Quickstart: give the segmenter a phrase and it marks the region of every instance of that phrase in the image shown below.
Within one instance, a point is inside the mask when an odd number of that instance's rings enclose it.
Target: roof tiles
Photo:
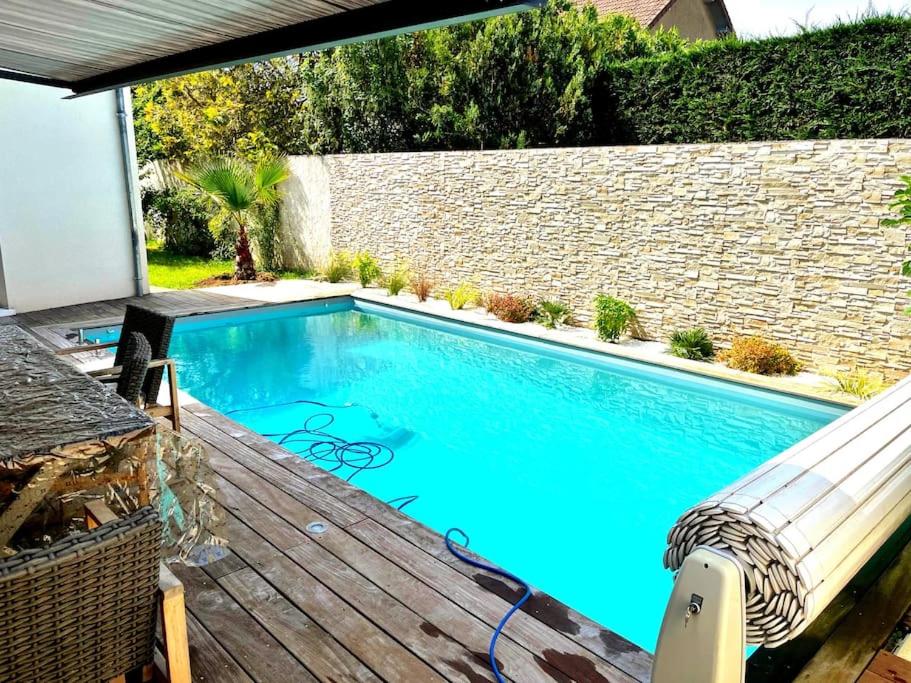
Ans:
[[[600,14],[612,13],[629,15],[635,18],[644,26],[651,26],[674,0],[573,0],[576,4],[583,6],[587,4],[593,4]]]

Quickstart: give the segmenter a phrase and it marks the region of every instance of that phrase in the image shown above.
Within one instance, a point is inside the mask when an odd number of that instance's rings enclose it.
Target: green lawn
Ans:
[[[164,251],[159,243],[149,242],[147,246],[147,252],[149,279],[152,286],[173,289],[190,289],[195,287],[197,283],[208,278],[226,273],[232,273],[234,269],[233,260],[214,260],[198,257],[175,255]],[[281,279],[298,279],[311,277],[313,273],[297,270],[285,270],[274,274]]]
[[[233,260],[212,260],[201,257],[180,256],[163,251],[159,244],[149,243],[147,247],[147,252],[149,279],[152,286],[174,289],[191,289],[200,281],[220,274],[233,272],[234,267]]]

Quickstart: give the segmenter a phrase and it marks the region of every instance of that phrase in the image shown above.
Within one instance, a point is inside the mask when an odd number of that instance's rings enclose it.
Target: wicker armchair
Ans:
[[[132,333],[141,333],[151,346],[152,356],[142,387],[141,394],[144,400],[144,408],[150,415],[168,417],[172,423],[175,431],[180,431],[177,375],[174,361],[168,357],[168,351],[176,318],[139,306],[127,304],[119,341],[100,344],[80,345],[58,350],[58,355],[67,355],[117,347],[113,367],[88,372],[101,381],[117,382],[122,372],[122,366],[128,352],[127,343]],[[161,406],[156,402],[166,366],[168,371],[170,406]]]
[[[139,672],[149,681],[153,672],[157,604],[162,600],[162,627],[167,661],[165,679],[175,683],[190,683],[182,586],[160,562],[161,523],[156,510],[148,506],[125,518],[119,520],[101,503],[86,505],[86,517],[91,531],[62,539],[48,548],[23,551],[0,562],[0,676],[0,680],[24,683],[121,681],[126,673]]]

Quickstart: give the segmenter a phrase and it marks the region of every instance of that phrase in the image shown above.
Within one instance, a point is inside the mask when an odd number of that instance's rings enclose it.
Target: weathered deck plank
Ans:
[[[352,680],[372,682],[381,680],[356,657],[347,650],[323,627],[281,594],[268,582],[253,569],[247,568],[227,575],[218,580],[218,584],[242,606],[266,629],[277,639],[320,680]],[[305,592],[313,600],[317,599],[307,591],[308,587],[294,578],[294,587]],[[277,553],[272,559],[265,562],[260,569],[281,561],[281,554]],[[377,657],[384,657],[386,653],[376,648]],[[361,643],[370,642],[365,638]]]
[[[185,585],[187,609],[236,661],[251,678],[259,683],[268,683],[282,681],[314,681],[318,680],[265,629],[257,622],[201,569],[172,565],[172,570]],[[191,670],[196,664],[191,659]]]
[[[472,653],[455,645],[450,647],[434,642],[420,629],[412,631],[407,627],[414,621],[408,609],[390,599],[379,589],[325,551],[320,552],[315,543],[309,540],[304,545],[316,549],[305,562],[300,561],[299,555],[292,549],[281,554],[254,560],[265,540],[254,531],[235,518],[230,526],[229,534],[237,550],[250,560],[257,571],[276,588],[288,594],[303,590],[316,579],[351,606],[338,607],[338,599],[322,600],[327,603],[329,612],[323,606],[315,611],[308,609],[311,614],[318,612],[333,625],[333,633],[339,633],[341,629],[335,627],[335,623],[343,614],[349,622],[350,635],[353,639],[351,649],[356,653],[368,646],[382,656],[384,665],[396,660],[399,646],[406,648],[449,680],[459,680],[463,668],[472,665],[478,678],[483,679],[485,669],[482,662],[475,661]],[[402,642],[401,646],[391,644],[385,634],[394,634]],[[352,616],[352,609],[375,624],[370,626],[366,620],[359,621]],[[307,600],[318,599],[320,591],[315,591]],[[412,663],[409,657],[408,665],[398,667],[406,671]],[[461,668],[455,668],[448,659],[460,664]],[[313,576],[300,580],[304,573]],[[286,586],[292,586],[290,593]]]
[[[187,624],[190,655],[193,664],[191,672],[194,680],[198,683],[253,683],[251,679],[231,656],[191,613],[187,615]]]

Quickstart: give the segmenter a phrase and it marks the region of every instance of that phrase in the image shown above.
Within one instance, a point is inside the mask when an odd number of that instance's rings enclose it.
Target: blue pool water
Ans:
[[[672,576],[661,566],[666,534],[680,512],[841,415],[841,408],[623,360],[615,359],[347,300],[254,311],[179,321],[172,346],[182,389],[245,425],[281,443],[442,533],[456,525],[470,534],[472,549],[645,648],[653,651]],[[88,338],[105,337],[104,331],[89,331]]]

